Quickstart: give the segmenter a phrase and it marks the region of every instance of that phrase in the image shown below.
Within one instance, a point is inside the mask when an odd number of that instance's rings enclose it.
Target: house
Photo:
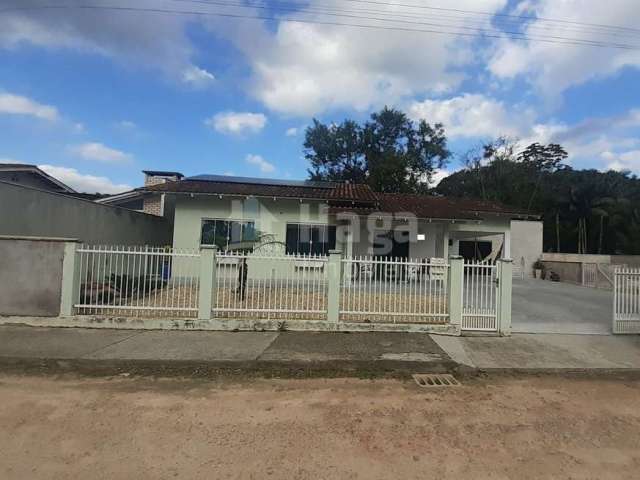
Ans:
[[[35,165],[25,164],[14,164],[0,163],[0,181],[4,181],[8,183],[26,186],[50,192],[57,193],[76,195],[76,191],[62,182],[46,173]]]
[[[167,198],[164,194],[156,194],[148,195],[141,188],[132,190],[109,196],[97,200],[97,202],[106,205],[116,206],[160,216],[173,217],[173,209],[172,200]],[[182,180],[184,176],[181,172],[167,171],[143,170],[145,187]]]
[[[254,249],[285,254],[326,255],[332,249],[340,249],[348,256],[376,256],[406,258],[446,258],[450,255],[461,254],[470,259],[512,257],[511,227],[514,220],[524,224],[539,217],[493,202],[422,195],[379,193],[362,184],[282,180],[211,175],[201,175],[185,178],[176,176],[156,182],[145,181],[145,186],[126,193],[132,198],[142,199],[144,206],[161,205],[159,213],[173,216],[173,247],[180,249],[196,249],[203,245],[216,245],[223,251],[251,243]]]

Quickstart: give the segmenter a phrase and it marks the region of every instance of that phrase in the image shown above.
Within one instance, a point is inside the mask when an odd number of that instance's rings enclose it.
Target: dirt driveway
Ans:
[[[569,380],[544,378],[469,380],[465,386],[436,391],[424,391],[409,382],[386,380],[271,380],[206,382],[193,380],[48,378],[1,376],[0,381],[0,479],[213,479],[234,478],[319,479],[532,478],[587,478],[610,479],[637,478],[640,467],[640,381]]]

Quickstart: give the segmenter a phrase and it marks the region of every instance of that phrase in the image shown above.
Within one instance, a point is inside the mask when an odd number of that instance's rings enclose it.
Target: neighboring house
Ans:
[[[326,255],[331,249],[338,248],[349,256],[368,255],[404,258],[444,258],[452,254],[462,254],[468,258],[510,258],[512,254],[511,239],[511,220],[527,220],[539,217],[493,202],[420,195],[374,193],[367,185],[343,183],[277,180],[208,175],[200,175],[154,184],[147,182],[145,186],[128,193],[143,199],[144,205],[165,205],[161,212],[166,214],[166,205],[171,204],[174,226],[173,247],[195,249],[203,245],[217,245],[222,251],[253,242],[258,245],[269,244],[288,254],[311,254]],[[489,243],[477,247],[483,238]]]
[[[35,165],[23,164],[0,164],[0,181],[35,188],[49,192],[76,195],[80,195],[75,190],[53,177],[49,175]]]
[[[173,216],[173,197],[169,198],[163,194],[148,194],[141,189],[132,190],[109,196],[97,200],[98,203],[126,208],[151,214],[166,217],[171,221]],[[145,177],[144,186],[149,187],[155,185],[182,180],[185,177],[179,172],[143,170]]]

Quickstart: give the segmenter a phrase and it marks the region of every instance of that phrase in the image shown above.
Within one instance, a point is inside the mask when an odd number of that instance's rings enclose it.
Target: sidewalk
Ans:
[[[486,371],[510,370],[515,371],[592,370],[640,369],[640,335],[619,335],[529,334],[514,334],[510,337],[455,337],[433,336],[434,340],[456,363]]]
[[[63,371],[106,374],[122,373],[204,375],[222,370],[251,371],[277,375],[357,376],[455,371],[475,369],[486,371],[632,370],[640,370],[640,336],[569,335],[559,334],[516,334],[511,337],[452,337],[411,333],[382,333],[244,332],[124,330],[37,327],[6,325],[0,327],[0,369]]]
[[[279,375],[316,374],[317,376],[403,374],[423,371],[442,372],[454,370],[458,365],[426,334],[370,332],[366,333],[260,332],[174,331],[124,330],[34,327],[7,325],[0,327],[0,368],[56,370],[80,370],[86,373],[130,373],[203,375],[218,370],[258,371]]]

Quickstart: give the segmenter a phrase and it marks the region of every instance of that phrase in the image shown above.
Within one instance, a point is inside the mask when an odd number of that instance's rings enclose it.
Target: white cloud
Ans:
[[[76,169],[72,168],[62,167],[44,164],[37,166],[50,175],[80,192],[95,193],[102,193],[113,194],[133,189],[130,185],[124,184],[116,184],[106,177],[83,174],[79,173]]]
[[[225,33],[246,56],[252,69],[251,92],[270,109],[288,114],[307,116],[334,109],[351,108],[362,111],[387,104],[392,105],[405,98],[418,94],[449,91],[457,86],[465,77],[457,68],[476,60],[472,52],[477,40],[425,32],[387,31],[339,26],[280,22],[274,30],[270,25],[245,22],[234,23],[233,28],[227,27]],[[457,0],[454,7],[496,12],[506,5],[507,0]],[[399,14],[417,16],[424,13],[391,4],[381,4],[374,7],[384,15]],[[307,3],[312,7],[345,9],[341,0],[312,0]],[[327,21],[327,17],[317,14],[305,14],[304,19]],[[490,17],[480,17],[479,26],[490,26]],[[225,27],[220,22],[215,24],[215,32],[225,31]]]
[[[298,135],[299,129],[296,127],[291,127],[286,130],[285,135],[289,137],[296,136]]]
[[[9,114],[33,116],[40,119],[51,121],[58,120],[58,112],[55,107],[48,105],[41,104],[33,100],[23,96],[7,93],[0,93],[0,114]]]
[[[535,142],[544,143],[559,143],[568,151],[570,163],[576,167],[586,166],[604,169],[627,169],[640,174],[640,163],[637,158],[637,153],[640,146],[640,109],[632,109],[617,116],[588,118],[576,124],[550,121],[542,122],[533,109],[520,106],[507,107],[503,102],[478,94],[465,94],[447,99],[414,102],[408,106],[409,116],[415,120],[424,119],[431,123],[440,122],[444,124],[447,137],[454,139],[475,139],[482,140],[506,135],[518,141],[521,149]]]
[[[215,81],[215,76],[211,73],[206,70],[196,66],[192,65],[184,70],[182,77],[183,82],[191,85],[197,88],[205,87],[209,85]]]
[[[261,173],[271,173],[275,171],[275,166],[267,161],[259,155],[249,154],[245,159],[248,164],[256,166],[260,169]]]
[[[640,149],[634,150],[617,153],[606,151],[601,154],[601,156],[607,163],[607,169],[619,171],[628,170],[636,173],[640,172]]]
[[[186,31],[186,25],[194,19],[184,15],[162,15],[145,12],[64,8],[47,10],[16,8],[24,6],[24,0],[2,0],[3,11],[0,17],[0,47],[15,48],[25,44],[51,49],[64,49],[99,54],[129,65],[160,69],[178,81],[182,81],[183,72],[193,65],[190,59],[194,50]],[[136,0],[135,7],[157,8],[159,3],[155,0]],[[72,0],[66,4],[84,3],[80,0]]]
[[[502,79],[511,79],[521,75],[549,100],[557,100],[561,93],[571,86],[580,84],[592,79],[606,77],[627,66],[640,67],[640,49],[630,50],[592,47],[581,45],[563,45],[540,42],[527,42],[505,39],[496,43],[494,52],[488,67],[493,74]],[[528,1],[527,10],[539,18],[569,19],[573,22],[629,26],[634,28],[640,21],[640,11],[637,0],[616,0],[605,2],[595,2],[588,0],[540,0],[534,3]],[[541,37],[561,37],[575,39],[603,40],[620,44],[636,43],[633,38],[620,31],[613,35],[604,36],[602,29],[586,28],[581,29],[561,23],[552,23],[539,20],[529,23],[525,30],[530,36]]]
[[[74,154],[86,160],[88,160],[111,164],[126,163],[132,159],[131,155],[122,151],[108,147],[100,143],[95,142],[91,142],[70,147],[70,151]]]
[[[217,131],[224,134],[241,135],[247,133],[256,133],[262,130],[267,123],[267,119],[265,115],[261,113],[239,112],[228,111],[219,113],[205,120],[205,124]]]
[[[115,126],[120,129],[130,131],[136,130],[138,127],[136,123],[132,121],[128,120],[122,120],[115,123]]]
[[[0,157],[0,164],[17,164],[26,163],[15,159],[7,157]]]
[[[451,174],[451,172],[445,169],[437,169],[433,176],[432,175],[432,180],[430,183],[430,187],[436,187],[442,180],[443,179]]]
[[[443,123],[448,136],[456,138],[475,138],[490,137],[494,138],[501,135],[516,137],[522,135],[530,126],[535,119],[535,113],[528,109],[520,109],[516,112],[509,109],[500,101],[477,94],[464,94],[460,96],[442,100],[427,100],[410,104],[408,110],[409,115],[413,120],[423,119],[430,123]]]

